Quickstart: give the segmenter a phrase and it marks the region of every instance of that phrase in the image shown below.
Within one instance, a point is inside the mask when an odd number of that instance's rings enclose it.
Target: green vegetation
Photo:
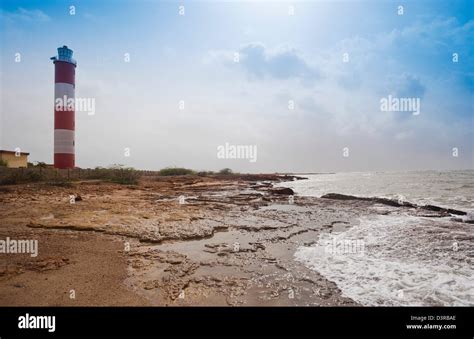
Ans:
[[[110,175],[108,179],[112,182],[127,185],[137,185],[141,174],[140,172],[131,167],[126,167],[123,165],[115,164],[109,167]]]
[[[170,167],[162,169],[157,173],[161,176],[170,176],[189,175],[196,175],[196,173],[194,170],[183,168],[179,168],[173,167],[175,168],[168,168]]]
[[[47,168],[47,164],[44,162],[40,162],[38,161],[35,166],[36,167],[43,168]]]
[[[27,168],[10,168],[0,167],[0,185],[10,185],[34,182],[43,182],[47,185],[62,187],[71,187],[73,182],[79,180],[89,180],[93,179],[98,180],[126,185],[137,185],[141,176],[147,173],[119,164],[112,165],[106,168],[102,167],[97,167],[93,169],[80,169],[62,170],[49,167],[43,163],[39,162]],[[218,172],[210,171],[197,171],[185,168],[169,167],[156,172],[149,173],[148,175],[171,176],[199,176],[203,177],[207,176],[224,175],[228,176],[239,174],[226,167]]]
[[[34,163],[28,162],[27,165],[28,168],[47,168],[47,164],[44,162],[40,162],[38,161]]]
[[[232,170],[229,168],[223,168],[225,169],[221,169],[219,172],[219,174],[224,175],[230,175],[234,174]]]
[[[119,164],[115,164],[107,168],[97,167],[91,172],[87,172],[87,179],[99,179],[116,183],[128,185],[136,185],[141,175],[141,173],[133,168],[129,167]]]
[[[63,187],[72,187],[72,181],[80,180],[97,179],[127,185],[137,185],[142,172],[121,165],[113,165],[108,168],[82,169],[61,170],[50,168],[45,168],[40,162],[32,167],[28,168],[0,168],[0,185],[9,185],[41,181],[48,185]]]
[[[0,167],[6,167],[8,166],[8,162],[6,160],[2,159],[0,159]]]
[[[2,177],[0,180],[0,185],[10,185],[17,184],[18,182],[18,177],[14,175],[7,175],[9,176]]]
[[[4,176],[2,175],[0,179],[0,185],[10,185],[14,184],[32,182],[36,182],[40,181],[44,179],[43,175],[37,172],[31,171],[26,171],[22,169],[14,169],[16,170],[10,172]]]
[[[229,168],[225,168],[219,171],[220,172],[208,171],[196,171],[191,169],[171,167],[167,167],[167,168],[162,169],[157,173],[161,176],[170,176],[191,175],[206,176],[210,176],[218,174],[223,175],[229,175],[236,174]]]

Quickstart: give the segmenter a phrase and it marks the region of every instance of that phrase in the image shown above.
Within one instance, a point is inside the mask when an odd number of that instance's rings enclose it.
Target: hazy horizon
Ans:
[[[423,1],[415,3],[381,2],[218,2],[177,3],[153,1],[117,2],[16,1],[1,3],[1,88],[0,149],[19,149],[30,153],[29,161],[53,162],[54,68],[49,58],[57,54],[56,48],[65,45],[72,49],[76,60],[76,98],[95,99],[95,113],[76,111],[76,166],[84,168],[117,164],[152,170],[175,166],[203,170],[230,168],[237,172],[258,173],[284,172],[289,173],[430,170],[474,170],[473,59],[474,32],[473,5],[471,1]],[[418,99],[419,109],[383,111],[382,101],[393,97]],[[232,160],[232,152],[219,157],[219,147],[226,145],[255,147],[254,155]]]

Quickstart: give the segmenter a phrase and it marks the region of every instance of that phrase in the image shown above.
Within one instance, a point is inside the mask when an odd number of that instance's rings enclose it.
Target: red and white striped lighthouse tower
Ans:
[[[54,168],[67,169],[75,167],[75,140],[74,136],[75,132],[75,74],[76,62],[72,57],[73,51],[66,46],[58,47],[58,56],[51,58],[55,66],[55,107],[54,130]]]

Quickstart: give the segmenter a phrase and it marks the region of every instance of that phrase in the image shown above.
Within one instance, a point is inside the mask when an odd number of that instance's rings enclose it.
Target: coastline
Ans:
[[[38,256],[34,258],[24,254],[0,255],[0,302],[2,306],[28,305],[33,306],[120,306],[355,306],[359,304],[344,295],[335,284],[293,258],[298,247],[313,245],[321,234],[343,231],[357,224],[359,218],[384,214],[395,209],[411,210],[409,206],[388,206],[369,199],[334,199],[296,196],[290,203],[288,192],[273,186],[285,180],[293,180],[293,176],[265,175],[202,176],[163,177],[155,176],[142,177],[138,186],[127,186],[90,180],[74,183],[69,187],[48,186],[42,183],[6,186],[0,194],[2,219],[0,230],[0,239],[38,239]],[[68,200],[71,194],[82,198],[73,204]],[[439,215],[440,211],[423,211],[424,215]],[[75,298],[70,297],[71,290],[75,291]]]

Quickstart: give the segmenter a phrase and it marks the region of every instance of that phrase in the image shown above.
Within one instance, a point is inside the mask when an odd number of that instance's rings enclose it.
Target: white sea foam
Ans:
[[[474,212],[472,211],[470,211],[465,215],[460,218],[465,222],[470,222],[474,221]]]
[[[361,218],[360,224],[338,234],[322,234],[318,242],[312,247],[300,247],[295,254],[296,260],[319,272],[328,279],[335,282],[342,291],[344,295],[364,305],[409,305],[413,306],[430,305],[474,305],[474,273],[472,262],[474,251],[472,225],[445,220],[405,216],[376,216],[372,218]],[[341,244],[345,241],[363,241],[363,251],[328,251],[328,244]]]

